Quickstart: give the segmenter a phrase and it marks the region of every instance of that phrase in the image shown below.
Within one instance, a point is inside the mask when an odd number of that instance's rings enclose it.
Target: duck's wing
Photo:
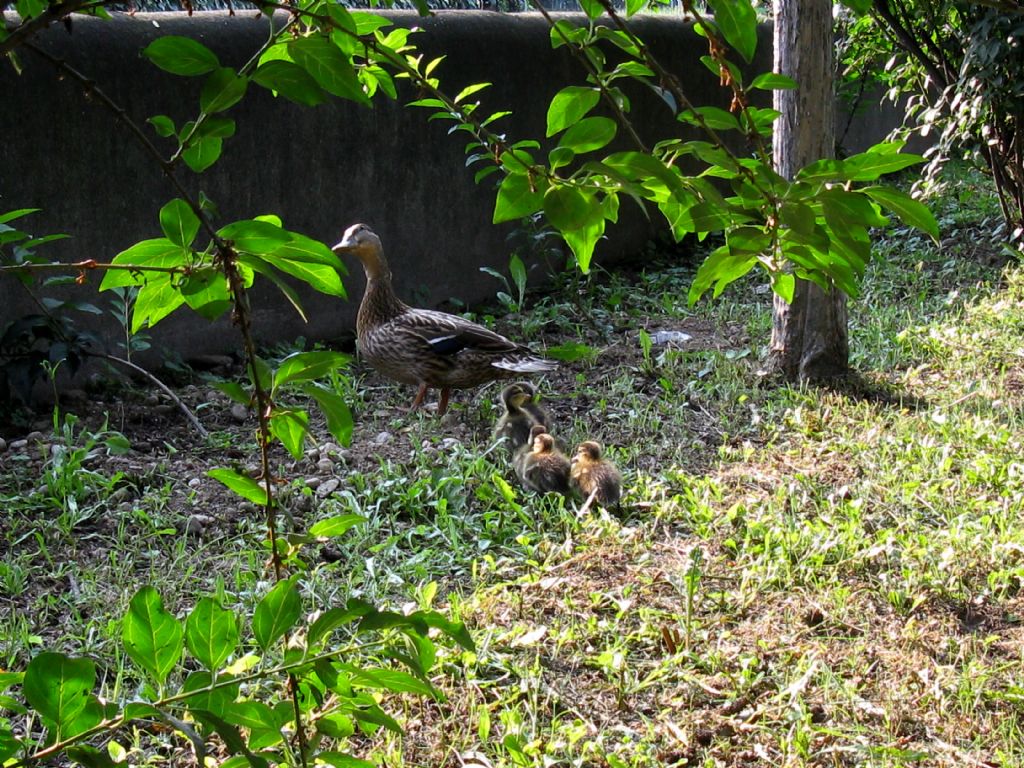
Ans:
[[[527,350],[514,342],[482,326],[444,312],[416,309],[405,313],[392,321],[393,325],[401,327],[404,332],[417,337],[427,344],[433,353],[443,356],[455,355],[464,350],[468,349],[497,354]]]

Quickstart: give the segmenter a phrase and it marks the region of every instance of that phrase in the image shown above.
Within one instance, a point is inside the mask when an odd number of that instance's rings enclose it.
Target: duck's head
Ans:
[[[350,254],[358,258],[362,263],[368,278],[377,278],[389,276],[390,272],[384,256],[380,238],[371,228],[364,224],[358,223],[349,227],[345,232],[342,240],[331,248],[334,252]]]
[[[573,463],[578,461],[595,462],[600,461],[602,454],[602,447],[597,441],[585,441],[578,446],[575,456],[573,458]]]
[[[531,429],[530,436],[530,442],[534,453],[545,453],[551,451],[554,446],[554,439],[546,430],[544,425],[535,424]]]
[[[523,405],[535,398],[536,391],[532,385],[526,382],[516,382],[505,387],[501,394],[502,401],[505,405],[507,410],[512,411],[521,409]]]

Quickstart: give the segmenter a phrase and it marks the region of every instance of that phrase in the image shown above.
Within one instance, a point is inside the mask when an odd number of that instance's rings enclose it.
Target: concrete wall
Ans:
[[[269,212],[282,216],[285,226],[333,244],[348,224],[363,220],[379,232],[392,261],[400,294],[428,307],[453,297],[472,303],[493,295],[498,282],[478,271],[481,265],[504,270],[510,252],[506,238],[513,225],[493,226],[494,178],[477,186],[465,166],[465,134],[447,135],[450,123],[426,120],[428,112],[378,98],[371,109],[340,101],[307,110],[255,87],[231,113],[239,126],[219,163],[200,177],[183,168],[182,175],[192,192],[204,191],[219,206],[220,223]],[[58,79],[51,65],[29,51],[21,52],[25,72],[17,76],[6,62],[0,68],[0,170],[0,211],[32,206],[44,209],[21,223],[35,235],[64,231],[74,238],[47,246],[44,254],[64,260],[107,259],[140,239],[161,236],[156,213],[176,193],[125,128],[73,82]],[[200,80],[166,75],[140,56],[140,50],[159,35],[180,34],[195,37],[217,52],[223,64],[242,65],[267,37],[268,21],[246,10],[231,18],[225,13],[122,15],[109,22],[77,18],[70,32],[58,25],[41,35],[37,43],[88,75],[141,125],[151,115],[168,114],[180,125],[197,111]],[[437,73],[451,94],[472,82],[491,81],[496,85],[481,94],[484,110],[512,109],[514,114],[499,124],[512,139],[542,137],[549,98],[563,85],[582,80],[579,64],[565,48],[551,50],[547,24],[539,15],[449,11],[424,19],[406,12],[385,13],[398,25],[423,27],[414,40],[429,56],[447,54]],[[336,338],[350,331],[364,279],[356,267],[346,282],[352,300],[346,302],[303,291],[310,322],[305,325],[277,292],[264,285],[254,295],[255,327],[265,341]],[[725,105],[721,89],[699,61],[707,46],[679,17],[637,19],[634,26],[664,63],[680,76],[695,103]],[[212,326],[183,309],[153,329],[154,339],[186,356],[237,348],[237,335],[225,319]],[[656,95],[633,90],[633,118],[649,141],[680,134],[680,127]],[[624,200],[625,221],[598,250],[603,259],[637,251],[652,234],[651,225]],[[0,280],[0,325],[30,309],[14,280]],[[770,35],[765,34],[754,72],[770,70]]]

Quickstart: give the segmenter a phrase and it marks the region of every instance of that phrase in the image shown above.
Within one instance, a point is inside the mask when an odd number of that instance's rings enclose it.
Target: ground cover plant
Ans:
[[[1021,713],[1022,439],[1020,329],[1024,323],[1024,274],[976,258],[990,214],[974,196],[945,202],[943,246],[905,230],[884,241],[853,312],[859,382],[835,389],[768,387],[757,371],[771,302],[752,282],[725,300],[688,309],[682,296],[693,269],[678,264],[594,275],[583,296],[569,285],[528,298],[518,317],[498,316],[496,325],[533,323],[552,344],[582,340],[600,353],[566,365],[541,385],[561,439],[601,438],[627,477],[624,511],[576,515],[573,503],[524,495],[489,438],[498,386],[458,399],[446,420],[398,412],[407,393],[356,366],[351,381],[337,380],[354,411],[353,442],[341,448],[319,415],[310,416],[317,446],[297,460],[278,447],[271,459],[296,480],[280,494],[296,532],[355,513],[366,519],[339,539],[294,537],[297,583],[308,605],[330,605],[356,598],[403,616],[436,608],[473,634],[475,650],[441,643],[428,677],[440,699],[389,693],[378,701],[404,727],[404,737],[324,729],[348,756],[389,765],[1016,765],[1022,752]],[[240,422],[214,381],[195,380],[176,389],[212,433],[203,441],[162,394],[96,393],[91,413],[106,412],[104,421],[74,418],[72,404],[0,457],[5,516],[1,666],[22,670],[38,647],[94,660],[101,697],[117,698],[143,681],[121,647],[123,616],[140,582],[154,585],[170,614],[186,617],[199,593],[249,616],[266,589],[256,510],[203,473],[211,465],[245,461],[254,421]],[[194,744],[171,737],[174,727],[143,720],[116,732],[110,758],[136,764],[191,762]],[[690,341],[655,345],[659,330],[687,332]],[[9,708],[7,722],[32,730]]]

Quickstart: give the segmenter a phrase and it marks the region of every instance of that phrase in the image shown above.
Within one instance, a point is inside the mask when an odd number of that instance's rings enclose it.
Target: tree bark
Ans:
[[[798,169],[818,159],[834,157],[835,123],[832,14],[832,0],[775,0],[774,45],[775,71],[790,77],[798,83],[797,89],[775,91],[774,106],[781,114],[775,124],[773,144],[774,162],[780,175],[791,179]],[[847,373],[849,354],[845,295],[836,287],[826,292],[814,283],[797,279],[792,305],[774,295],[773,325],[768,366],[792,381],[830,379]]]

